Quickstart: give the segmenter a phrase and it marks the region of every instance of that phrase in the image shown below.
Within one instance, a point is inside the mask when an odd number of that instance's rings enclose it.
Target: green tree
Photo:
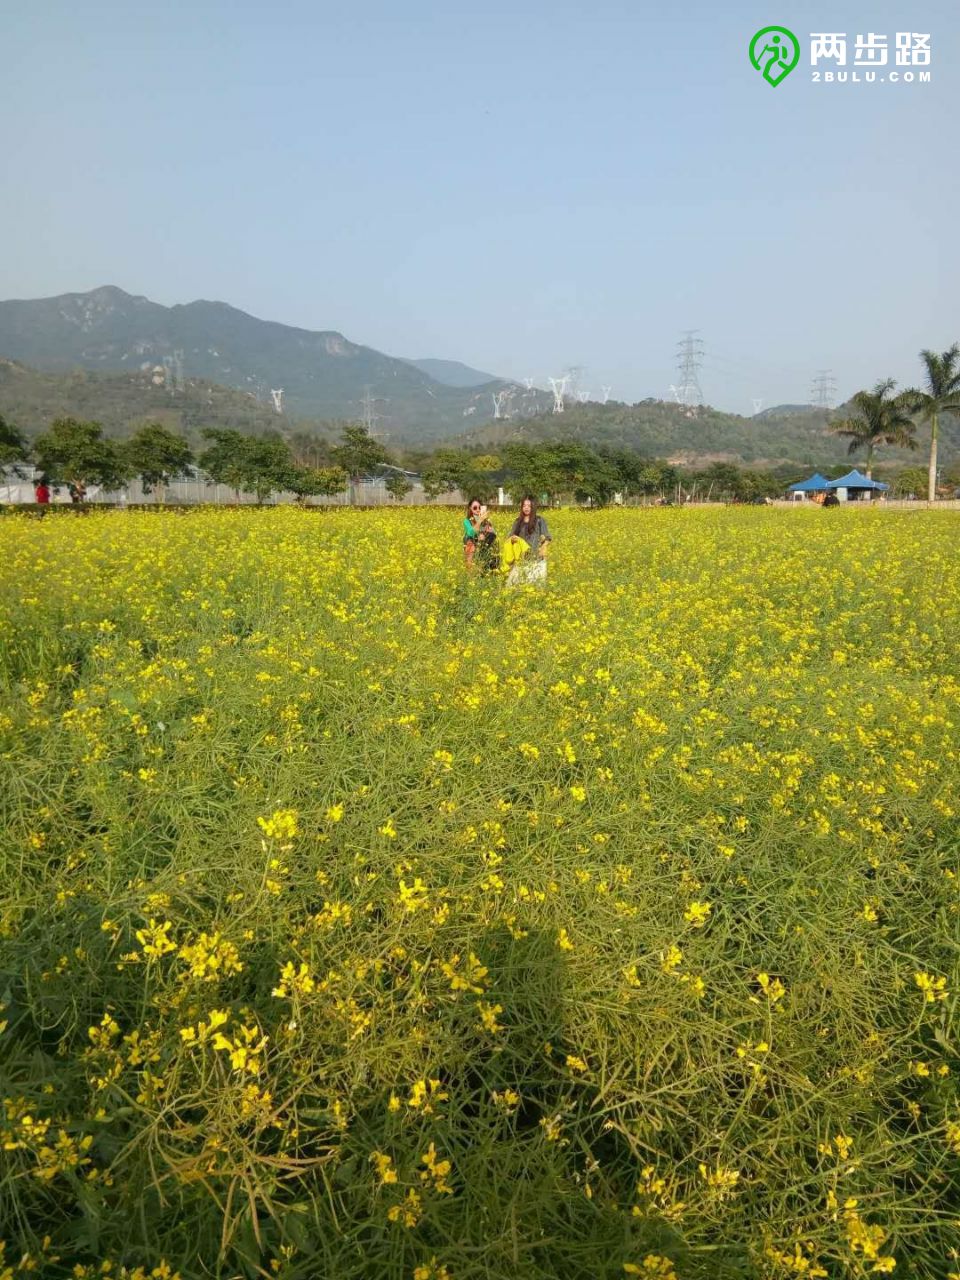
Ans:
[[[484,498],[489,496],[492,482],[489,477],[475,470],[471,456],[463,451],[450,448],[440,448],[435,451],[428,464],[422,471],[422,480],[425,492],[430,499],[456,489],[466,498],[467,494]]]
[[[104,438],[101,425],[96,422],[85,422],[72,418],[60,418],[53,421],[48,431],[37,438],[34,444],[34,453],[38,467],[52,479],[85,487],[94,484],[110,489],[118,488],[130,474],[127,462],[118,446],[114,442]]]
[[[123,447],[128,462],[133,473],[140,476],[145,494],[154,491],[160,504],[164,502],[166,488],[170,481],[183,475],[193,459],[192,452],[185,439],[158,423],[148,423],[138,429]]]
[[[923,493],[927,486],[927,473],[925,468],[919,466],[901,469],[891,480],[892,491],[899,496],[910,494],[918,495]]]
[[[351,501],[354,497],[353,488],[364,475],[374,473],[382,463],[389,461],[389,453],[381,443],[371,437],[367,429],[358,423],[343,427],[340,443],[332,448],[331,453],[334,460],[348,475],[351,487]]]
[[[254,493],[261,504],[271,493],[291,488],[295,480],[295,464],[287,444],[279,435],[247,436],[231,429],[205,429],[202,434],[213,443],[201,455],[198,463],[214,482],[226,484],[233,488],[238,500],[241,492]]]
[[[343,491],[349,481],[346,472],[340,467],[319,468],[293,465],[284,487],[294,494],[299,504],[308,496],[332,496]]]
[[[557,487],[557,478],[547,449],[524,443],[510,443],[502,450],[502,458],[511,495],[514,501],[518,503],[524,494],[531,494],[539,498],[555,492]]]
[[[667,497],[676,490],[681,478],[678,469],[670,464],[655,459],[648,462],[641,468],[639,478],[640,492],[646,496],[658,495],[660,497]]]
[[[649,460],[640,454],[625,448],[617,448],[601,447],[598,451],[601,457],[605,458],[616,470],[618,478],[618,490],[626,498],[636,497],[643,492],[642,481],[643,471]]]
[[[398,470],[390,473],[385,482],[387,491],[395,501],[400,502],[412,490],[413,485],[404,472]]]
[[[620,479],[618,470],[610,461],[584,445],[574,442],[559,442],[547,451],[546,461],[553,480],[551,497],[560,494],[571,494],[577,502],[602,506],[608,503],[618,488]]]
[[[29,455],[29,451],[26,439],[18,429],[8,422],[0,414],[0,466],[15,466],[19,463],[26,461]]]
[[[848,452],[851,456],[862,449],[866,449],[865,474],[871,478],[874,451],[878,445],[893,445],[915,449],[917,445],[914,437],[915,427],[911,414],[916,403],[917,392],[906,391],[894,396],[895,380],[885,379],[878,382],[872,391],[860,390],[852,396],[849,403],[859,413],[831,424],[830,431],[849,440]]]
[[[287,444],[281,437],[274,435],[245,437],[241,453],[241,489],[256,494],[257,502],[261,504],[274,492],[290,488],[295,481],[293,459]]]
[[[931,433],[927,483],[928,502],[936,499],[939,418],[942,413],[960,413],[960,344],[954,343],[949,349],[939,354],[927,349],[922,350],[919,357],[923,363],[927,385],[925,389],[915,390],[911,393],[914,411],[919,413],[922,420],[929,422]]]
[[[198,464],[214,483],[226,485],[232,489],[238,502],[244,483],[243,455],[246,437],[238,431],[230,429],[214,428],[206,428],[201,433],[203,438],[211,442],[198,458]]]

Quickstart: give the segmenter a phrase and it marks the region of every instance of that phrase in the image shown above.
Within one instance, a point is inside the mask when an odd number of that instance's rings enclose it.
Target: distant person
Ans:
[[[838,495],[833,491],[829,491],[823,499],[822,505],[825,507],[835,507],[840,505],[840,501]]]
[[[545,580],[547,575],[547,550],[552,540],[545,519],[538,514],[536,499],[531,495],[526,495],[521,502],[520,512],[512,527],[509,540],[514,555],[519,549],[521,543],[526,543],[526,552],[523,560],[512,567],[508,580],[508,585]]]
[[[45,506],[49,504],[51,495],[48,479],[44,476],[37,481],[35,488],[35,500],[38,505]]]
[[[468,568],[472,568],[476,554],[478,534],[482,516],[486,512],[479,499],[474,497],[469,500],[462,524],[463,545],[466,564]]]

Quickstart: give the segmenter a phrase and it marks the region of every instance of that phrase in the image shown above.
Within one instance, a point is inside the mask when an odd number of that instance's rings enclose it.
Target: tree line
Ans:
[[[182,436],[158,423],[145,423],[123,442],[105,437],[100,423],[57,418],[32,444],[14,427],[0,418],[0,466],[30,461],[52,482],[117,490],[134,477],[161,503],[171,482],[197,469],[214,482],[265,501],[275,492],[292,492],[298,501],[341,494],[368,476],[381,476],[390,495],[400,501],[412,487],[407,470],[418,472],[428,499],[450,492],[491,500],[500,489],[604,507],[617,493],[625,500],[655,496],[750,501],[776,496],[801,475],[789,464],[765,471],[716,462],[692,471],[623,447],[593,446],[570,440],[538,443],[510,442],[494,454],[444,446],[428,451],[410,449],[395,455],[358,423],[344,425],[337,443],[295,432],[286,439],[276,433],[252,435],[231,429],[209,428],[200,433],[205,445],[196,453]],[[927,387],[897,392],[892,378],[855,394],[848,403],[849,414],[831,424],[830,431],[849,440],[849,454],[864,453],[866,473],[871,474],[876,450],[886,444],[916,449],[917,421],[930,425],[930,453],[926,479],[928,499],[936,497],[939,420],[944,413],[960,413],[960,343],[942,353],[921,352]],[[911,468],[906,492],[922,490],[922,473]]]
[[[777,473],[745,470],[720,462],[692,474],[661,460],[648,458],[626,448],[594,448],[575,442],[508,444],[497,455],[441,446],[432,452],[414,451],[393,455],[361,425],[346,424],[337,443],[295,436],[289,442],[277,434],[249,435],[230,429],[207,429],[201,433],[206,445],[196,454],[183,437],[160,424],[144,424],[125,442],[106,438],[99,423],[60,417],[30,445],[18,431],[0,418],[0,463],[8,466],[30,461],[51,483],[71,485],[83,490],[94,484],[115,491],[135,477],[161,503],[171,482],[199,471],[213,482],[264,501],[277,492],[290,492],[299,500],[338,495],[371,476],[380,476],[393,499],[400,500],[413,488],[406,467],[415,468],[429,500],[454,491],[492,501],[502,486],[515,494],[530,492],[554,501],[569,498],[579,503],[603,507],[618,493],[625,499],[658,496],[714,496],[744,500],[782,492],[788,477]]]

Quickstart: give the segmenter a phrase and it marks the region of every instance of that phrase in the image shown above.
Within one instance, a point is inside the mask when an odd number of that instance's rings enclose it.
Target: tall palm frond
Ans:
[[[871,391],[860,390],[851,397],[850,404],[859,411],[857,415],[840,420],[831,425],[832,433],[849,439],[848,453],[852,455],[866,449],[865,473],[870,477],[874,451],[880,444],[916,449],[915,426],[911,415],[915,407],[915,393],[907,391],[894,396],[895,380],[886,379],[878,382]]]

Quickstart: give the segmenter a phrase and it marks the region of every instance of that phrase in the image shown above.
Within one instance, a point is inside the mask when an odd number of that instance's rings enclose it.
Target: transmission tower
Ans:
[[[361,400],[362,414],[362,422],[368,434],[374,434],[377,422],[383,417],[376,410],[376,405],[387,401],[383,398],[373,396],[371,388],[368,384],[364,389],[364,394]]]
[[[164,356],[162,360],[164,372],[164,384],[169,391],[182,391],[184,387],[183,362],[183,350],[176,350],[170,355]]]
[[[601,390],[601,399],[600,403],[605,405],[609,401],[612,388],[610,385],[602,385]]]
[[[579,391],[577,394],[577,399],[580,404],[586,404],[590,398],[590,391]]]
[[[270,393],[272,399],[273,407],[276,413],[283,414],[283,402],[284,388],[278,389],[271,389]]]
[[[564,371],[564,375],[567,379],[569,384],[568,391],[571,398],[579,399],[580,391],[580,383],[585,370],[583,366],[575,365],[570,365]]]
[[[829,412],[836,404],[836,380],[830,369],[817,370],[811,386],[811,405]]]
[[[677,365],[680,376],[676,390],[678,403],[690,410],[703,405],[703,394],[699,379],[699,370],[703,362],[703,341],[695,336],[699,330],[687,330],[677,345]]]
[[[504,388],[497,392],[491,394],[494,410],[494,420],[510,416],[509,412],[510,402],[512,396],[512,392],[510,388]]]
[[[758,414],[761,410],[763,403],[763,398],[756,397],[752,399],[753,411],[754,415]]]
[[[564,412],[565,404],[565,395],[570,376],[567,372],[559,378],[548,377],[554,398],[553,413],[560,414]]]

